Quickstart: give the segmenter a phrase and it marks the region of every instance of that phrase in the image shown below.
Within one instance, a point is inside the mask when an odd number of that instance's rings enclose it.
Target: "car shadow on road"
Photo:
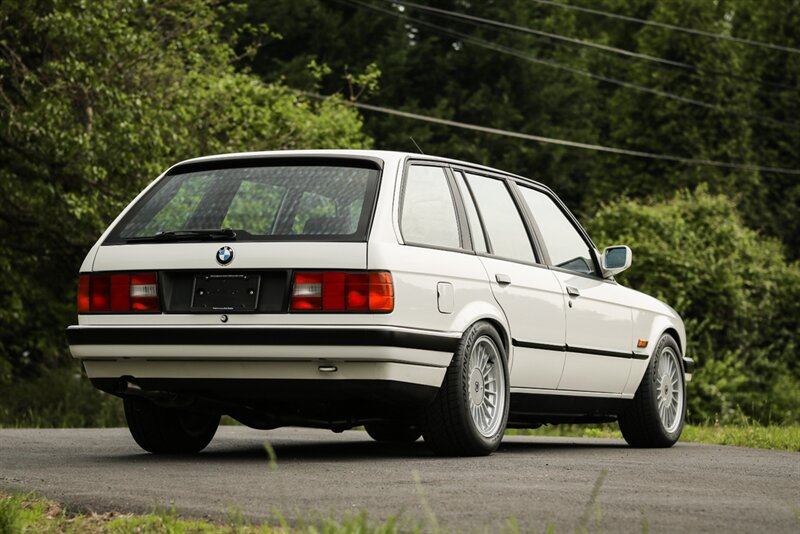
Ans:
[[[271,442],[278,463],[299,462],[361,461],[372,459],[404,461],[413,458],[423,459],[427,457],[434,458],[433,454],[422,441],[411,444],[389,444],[361,441],[345,441],[338,440],[327,442],[322,441],[312,442]],[[265,445],[270,440],[266,439],[261,442],[254,442],[250,440],[243,440],[239,443],[229,441],[211,446],[198,455],[154,455],[147,453],[106,456],[102,459],[112,462],[126,462],[130,461],[158,463],[163,462],[182,462],[213,461],[217,462],[268,461],[270,456]]]
[[[372,459],[385,461],[432,460],[443,460],[431,451],[422,440],[409,444],[393,444],[359,440],[303,441],[299,442],[280,440],[271,443],[267,434],[261,443],[250,440],[225,440],[215,443],[198,455],[153,455],[145,452],[102,457],[109,462],[144,462],[156,464],[164,462],[227,462],[270,461],[265,443],[270,443],[279,464],[298,462],[364,461]],[[533,438],[524,440],[503,441],[495,455],[525,454],[558,450],[564,452],[590,449],[628,449],[628,444],[614,440],[593,440],[579,441],[571,438],[539,440]]]
[[[557,450],[562,451],[584,451],[587,449],[600,449],[604,450],[615,449],[630,449],[630,446],[624,442],[617,440],[607,440],[595,439],[583,441],[578,441],[572,438],[560,438],[564,441],[549,439],[546,441],[512,441],[506,440],[501,443],[497,453],[518,453],[541,452]]]

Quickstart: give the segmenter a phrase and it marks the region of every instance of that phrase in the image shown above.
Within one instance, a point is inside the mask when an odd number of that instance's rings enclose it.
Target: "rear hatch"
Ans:
[[[273,158],[228,159],[189,163],[174,167],[139,200],[112,229],[99,248],[92,267],[93,273],[156,273],[162,313],[279,313],[288,311],[290,285],[293,272],[309,270],[359,271],[367,268],[367,240],[373,214],[380,175],[380,164],[372,159],[338,158]]]

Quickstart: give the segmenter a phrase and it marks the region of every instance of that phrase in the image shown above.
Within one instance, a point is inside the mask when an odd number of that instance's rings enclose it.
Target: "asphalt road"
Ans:
[[[294,428],[263,432],[240,427],[222,427],[208,449],[196,457],[158,457],[141,452],[124,429],[0,430],[0,488],[34,490],[79,510],[144,512],[173,503],[180,515],[223,519],[235,508],[254,521],[274,520],[273,510],[278,509],[288,520],[306,520],[367,510],[372,520],[400,514],[402,521],[430,526],[434,520],[445,529],[472,532],[494,532],[506,527],[508,518],[515,517],[522,531],[546,531],[552,523],[558,532],[571,532],[583,526],[607,532],[643,532],[643,520],[651,532],[800,532],[800,454],[794,453],[680,443],[668,450],[640,450],[628,448],[622,441],[598,439],[507,437],[498,452],[487,458],[436,458],[420,442],[407,446],[387,446],[372,442],[364,432],[335,433]],[[277,453],[277,466],[272,470],[263,444],[268,439]],[[595,504],[591,504],[592,490],[600,483]]]

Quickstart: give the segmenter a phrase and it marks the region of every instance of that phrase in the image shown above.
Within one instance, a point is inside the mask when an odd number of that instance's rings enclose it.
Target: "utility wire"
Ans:
[[[690,158],[666,154],[662,154],[579,142],[511,131],[456,121],[353,101],[342,100],[341,104],[369,111],[458,128],[509,137],[542,143],[646,159],[666,161],[690,165],[705,166],[768,173],[792,175],[800,175],[800,169],[795,169],[702,159]],[[325,100],[331,97],[304,91],[296,90],[297,93],[320,100]]]
[[[525,33],[568,43],[573,45],[584,46],[643,60],[655,62],[680,68],[695,69],[692,65],[623,49],[548,32],[499,21],[419,4],[402,0],[383,0],[384,2],[399,5],[449,18],[465,20],[471,23],[496,27],[521,33]]]
[[[369,9],[403,19],[418,25],[426,27],[437,33],[448,35],[477,46],[514,56],[521,59],[603,82],[677,101],[729,115],[758,120],[776,125],[793,128],[795,125],[768,117],[729,109],[709,102],[683,96],[619,79],[594,73],[569,66],[559,62],[538,57],[517,49],[501,45],[428,22],[417,19],[396,11],[386,9],[357,0],[334,0],[339,3],[345,3]]]
[[[530,0],[530,1],[555,7],[587,13],[615,19],[647,25],[694,35],[729,41],[752,46],[778,50],[791,53],[800,53],[800,49],[788,46],[778,45],[772,43],[737,37],[701,30],[650,20],[642,19],[634,17],[563,3],[551,0]]]
[[[697,73],[703,73],[718,77],[734,79],[771,86],[787,90],[798,91],[797,87],[738,74],[701,68],[691,64],[650,55],[579,39],[495,20],[428,6],[402,0],[382,0],[386,3],[399,5],[447,18],[467,21],[473,24],[495,27],[506,31],[510,31],[543,37],[575,46],[586,47],[640,61],[644,61]]]

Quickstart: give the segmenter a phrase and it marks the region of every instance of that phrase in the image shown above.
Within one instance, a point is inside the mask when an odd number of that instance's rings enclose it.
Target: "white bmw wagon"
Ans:
[[[487,167],[431,156],[395,152],[342,150],[265,152],[204,157],[179,163],[160,176],[125,209],[90,250],[81,268],[77,303],[79,323],[66,330],[71,352],[96,388],[122,398],[130,432],[141,448],[154,453],[193,453],[209,444],[224,413],[257,430],[299,425],[340,431],[362,425],[374,440],[393,442],[424,440],[437,454],[484,455],[496,450],[507,428],[534,428],[544,424],[618,422],[627,443],[640,447],[670,447],[681,435],[686,407],[686,386],[695,365],[686,355],[686,334],[681,318],[667,304],[616,283],[613,276],[631,266],[632,252],[624,245],[598,251],[585,231],[551,190],[535,181]]]

